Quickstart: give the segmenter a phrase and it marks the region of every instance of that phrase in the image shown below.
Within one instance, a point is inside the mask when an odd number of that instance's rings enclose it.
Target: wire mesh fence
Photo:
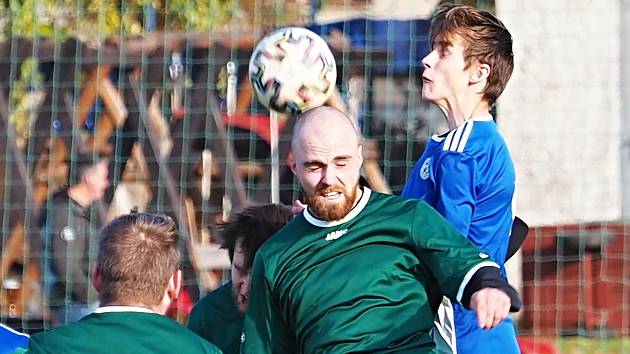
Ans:
[[[269,112],[257,102],[247,77],[249,58],[258,40],[275,28],[290,25],[306,26],[326,39],[336,59],[338,100],[358,124],[365,138],[366,178],[377,188],[398,194],[430,135],[447,131],[440,110],[421,99],[421,60],[430,50],[428,33],[430,13],[440,1],[411,2],[415,13],[400,18],[392,11],[379,14],[378,1],[173,0],[169,1],[121,0],[96,1],[42,0],[0,1],[0,160],[2,211],[2,288],[0,292],[0,320],[30,332],[49,328],[48,301],[45,290],[46,254],[42,228],[54,212],[52,196],[79,181],[82,162],[107,159],[109,185],[102,199],[89,210],[87,219],[92,236],[103,222],[134,207],[169,214],[178,221],[188,255],[186,283],[192,303],[204,291],[218,285],[229,260],[214,247],[215,224],[245,204],[269,202],[272,191]],[[525,246],[523,261],[523,294],[526,307],[518,326],[522,334],[538,336],[569,334],[628,335],[629,323],[627,230],[624,225],[603,225],[599,228],[578,224],[571,256],[560,243],[565,227],[535,229]],[[300,189],[289,168],[281,163],[279,174],[280,201],[288,205],[301,196]],[[287,158],[292,116],[281,116],[278,131],[281,161]],[[230,79],[237,81],[234,113],[227,115]],[[607,241],[592,249],[578,236],[584,233]],[[88,264],[94,260],[95,240],[91,237],[83,257]],[[472,5],[495,11],[495,1],[467,1]],[[88,279],[80,287],[91,288]]]

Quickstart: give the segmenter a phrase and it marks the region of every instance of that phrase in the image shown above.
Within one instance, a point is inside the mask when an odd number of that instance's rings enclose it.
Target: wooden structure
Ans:
[[[216,272],[202,272],[211,268],[228,266],[227,256],[212,243],[213,224],[223,218],[223,196],[229,195],[232,209],[238,209],[248,202],[240,178],[258,179],[258,183],[267,183],[268,169],[256,161],[243,161],[247,156],[237,156],[228,129],[243,129],[259,135],[264,143],[263,132],[226,118],[219,110],[215,81],[228,59],[236,62],[240,73],[244,74],[256,38],[226,33],[213,35],[182,33],[153,33],[141,39],[118,40],[113,38],[99,48],[91,48],[73,39],[57,45],[48,39],[32,40],[18,37],[0,44],[0,84],[0,97],[7,98],[12,79],[22,62],[35,56],[44,74],[44,101],[30,130],[31,136],[25,149],[12,151],[25,162],[23,170],[32,171],[32,176],[15,177],[31,201],[25,205],[29,209],[17,218],[11,218],[11,233],[3,236],[1,280],[11,293],[0,293],[0,316],[25,317],[25,304],[34,293],[22,282],[18,289],[6,282],[11,269],[18,264],[30,283],[40,277],[39,261],[36,256],[38,229],[34,218],[24,227],[25,215],[35,214],[51,191],[66,180],[68,171],[67,162],[74,154],[83,153],[113,156],[110,163],[110,179],[116,183],[130,176],[144,176],[153,199],[147,209],[165,211],[177,219],[188,245],[191,264],[200,274],[204,287],[211,287],[221,275]],[[187,101],[182,112],[168,109],[170,87],[174,84],[169,76],[169,65],[174,51],[187,55],[186,71],[193,87],[187,91]],[[378,156],[368,143],[365,160],[367,177],[377,190],[389,191],[376,162]],[[255,118],[248,113],[253,95],[249,81],[242,76],[235,114],[252,122]],[[364,53],[346,48],[334,52],[357,63],[365,63]],[[144,166],[142,174],[123,174],[130,159],[140,160],[135,166]],[[166,156],[159,146],[165,136],[173,143],[170,155]],[[90,115],[94,116],[95,125],[92,134],[85,134],[83,126]],[[4,98],[0,103],[0,113],[4,112],[3,121],[8,122],[8,106]],[[291,130],[280,124],[281,141],[287,142]],[[353,65],[350,73],[362,75],[361,65]],[[97,100],[102,102],[102,112],[95,109]],[[252,195],[260,202],[269,195]],[[24,158],[27,151],[38,160]],[[201,193],[202,186],[208,186],[208,193]],[[235,178],[226,183],[226,175]],[[151,100],[158,100],[158,104],[150,105]],[[158,200],[167,205],[157,205]],[[7,133],[7,141],[13,136]]]
[[[523,246],[523,290],[524,312],[518,326],[520,334],[547,335],[586,335],[598,337],[630,334],[630,258],[630,225],[622,223],[591,223],[579,225],[565,225],[530,228],[530,233]]]

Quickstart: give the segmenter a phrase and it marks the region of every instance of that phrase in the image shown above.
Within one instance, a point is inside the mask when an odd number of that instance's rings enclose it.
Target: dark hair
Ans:
[[[483,92],[483,98],[492,106],[504,90],[511,76],[514,66],[511,35],[503,23],[489,12],[479,10],[469,6],[461,5],[446,4],[439,7],[433,16],[430,28],[430,38],[432,48],[438,40],[448,43],[455,39],[461,40],[464,47],[464,58],[467,68],[475,62],[484,63],[491,67],[486,86]]]
[[[90,155],[78,155],[77,157],[69,160],[67,160],[68,172],[68,185],[72,186],[82,181],[83,178],[97,166],[101,163],[108,163],[109,161],[107,158],[101,157],[98,155],[94,156]]]
[[[159,304],[172,274],[178,269],[181,255],[178,243],[179,238],[177,233],[175,224],[171,218],[162,214],[140,213],[132,213],[117,217],[101,229],[97,265],[102,280],[99,296],[102,304],[121,302],[131,302],[151,306]]]
[[[260,247],[265,241],[288,223],[293,217],[290,207],[284,205],[272,204],[264,204],[266,205],[251,206],[246,208],[239,212],[232,215],[227,222],[218,225],[219,229],[219,237],[222,247],[228,250],[230,260],[232,260],[234,255],[236,244],[242,238],[242,246],[244,254],[244,267],[251,268],[255,254]]]

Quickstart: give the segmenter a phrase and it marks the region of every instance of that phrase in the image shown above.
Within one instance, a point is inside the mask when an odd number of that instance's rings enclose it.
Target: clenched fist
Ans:
[[[495,288],[484,288],[474,293],[471,297],[470,304],[471,309],[476,312],[478,319],[478,323],[481,328],[488,329],[493,328],[508,316],[511,304],[510,297],[502,290]]]

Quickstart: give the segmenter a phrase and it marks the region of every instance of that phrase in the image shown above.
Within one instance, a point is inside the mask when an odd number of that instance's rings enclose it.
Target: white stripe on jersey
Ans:
[[[456,300],[461,303],[464,291],[469,282],[475,273],[481,268],[491,266],[489,267],[493,267],[500,268],[499,265],[492,261],[486,261],[479,263],[473,267],[467,272],[462,281],[459,288],[457,293]],[[481,257],[481,252],[480,255]]]
[[[466,127],[465,126],[464,132],[458,147],[457,150],[459,152],[463,152],[464,149],[471,132],[473,127],[474,121],[469,121]]]
[[[452,131],[448,133],[445,141],[444,142],[443,149],[444,151],[448,151],[450,146],[453,139],[453,134],[454,136],[455,131]]]
[[[449,148],[450,151],[456,151],[457,147],[459,144],[463,130],[468,125],[468,121],[455,130],[455,133],[450,147]]]
[[[472,121],[468,121],[449,133],[448,134],[443,146],[443,151],[463,152],[467,142],[472,130],[474,122]]]

